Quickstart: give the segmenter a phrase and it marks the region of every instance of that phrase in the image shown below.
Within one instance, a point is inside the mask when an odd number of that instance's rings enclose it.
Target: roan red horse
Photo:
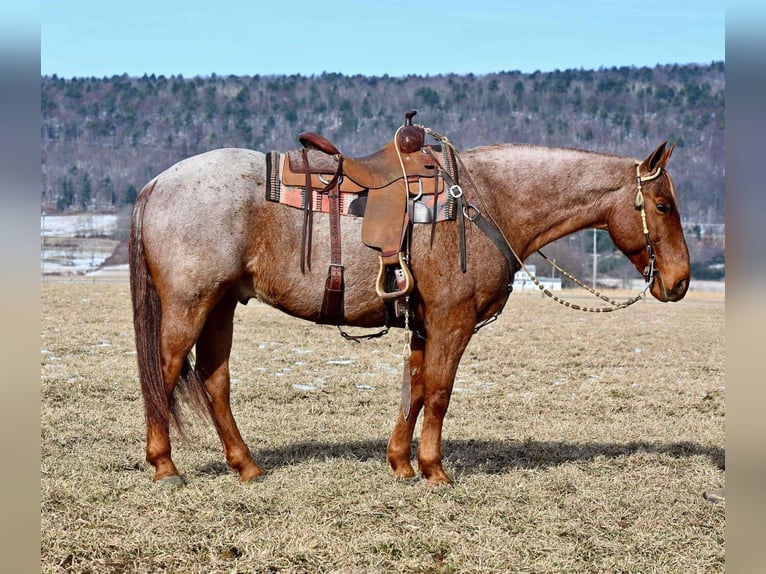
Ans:
[[[421,409],[424,415],[417,457],[419,473],[432,485],[450,482],[442,466],[441,433],[458,365],[476,327],[502,311],[514,273],[521,265],[507,254],[509,250],[522,262],[542,246],[584,228],[606,229],[614,243],[646,277],[651,295],[662,302],[682,300],[689,285],[690,265],[673,184],[665,166],[673,150],[662,143],[643,160],[571,149],[510,145],[480,147],[460,153],[461,187],[448,180],[449,193],[464,201],[455,219],[408,227],[407,268],[414,280],[406,313],[411,331],[409,369],[405,368],[406,391],[387,450],[387,460],[397,478],[416,476],[410,457],[413,431]],[[307,254],[306,212],[265,199],[268,156],[258,151],[230,148],[211,151],[183,160],[151,180],[140,193],[133,212],[130,237],[130,273],[138,363],[147,424],[146,460],[155,467],[154,480],[172,484],[183,482],[171,457],[170,425],[179,423],[175,391],[181,390],[212,419],[222,442],[227,462],[244,483],[263,474],[241,436],[230,408],[229,364],[235,308],[252,297],[296,317],[317,322],[335,254],[331,254],[331,217],[326,213],[313,213]],[[377,327],[392,323],[385,293],[376,292],[376,281],[383,266],[380,254],[362,242],[364,217],[342,216],[338,251],[342,254],[343,304],[339,325]],[[479,216],[488,226],[475,225]],[[404,326],[397,317],[393,326]],[[373,170],[375,162],[363,164]]]

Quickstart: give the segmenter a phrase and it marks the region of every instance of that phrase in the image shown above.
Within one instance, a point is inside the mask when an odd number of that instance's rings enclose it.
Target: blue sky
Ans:
[[[393,0],[383,1],[361,0],[268,1],[242,0],[137,0],[114,2],[99,0],[42,0],[40,6],[41,74],[65,77],[159,74],[184,76],[300,74],[313,75],[325,72],[388,76],[483,73],[517,70],[525,72],[620,66],[649,66],[672,63],[708,63],[725,59],[725,0],[579,0],[522,0]]]

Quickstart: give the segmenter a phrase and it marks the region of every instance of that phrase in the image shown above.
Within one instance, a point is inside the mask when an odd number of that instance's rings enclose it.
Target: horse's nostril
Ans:
[[[688,279],[685,278],[680,280],[675,284],[673,291],[678,294],[681,294],[685,292],[687,288],[688,284]]]

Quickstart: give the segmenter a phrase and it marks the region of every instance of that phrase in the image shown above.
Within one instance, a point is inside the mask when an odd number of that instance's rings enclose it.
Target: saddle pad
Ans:
[[[286,154],[281,154],[277,152],[269,152],[266,157],[267,170],[266,189],[266,200],[305,210],[307,201],[305,183],[305,175],[303,181],[304,185],[287,185],[281,177],[286,159]],[[317,176],[312,176],[312,190],[311,205],[313,211],[318,212],[329,213],[329,201],[328,194],[322,194],[318,192],[327,185],[318,180]],[[359,216],[363,214],[363,207],[357,212],[349,213],[349,207],[354,201],[366,195],[366,191],[358,187],[355,191],[346,191],[342,189],[339,198],[341,215],[355,215]]]
[[[272,151],[266,154],[266,175],[265,196],[268,201],[279,203],[299,209],[306,209],[305,174],[300,174],[300,179],[290,171],[287,163],[287,154]],[[415,203],[415,209],[420,213],[431,213],[430,223],[456,219],[455,200],[446,192],[442,178],[422,178],[423,194]],[[368,190],[363,188],[348,180],[342,180],[340,187],[340,215],[364,217]],[[318,175],[312,175],[312,193],[311,202],[312,210],[316,212],[329,213],[329,200],[327,194],[318,193],[327,183],[320,180]],[[421,183],[416,180],[409,184],[412,195],[418,194]],[[435,219],[433,218],[434,210],[434,201],[436,201]],[[415,217],[415,223],[422,223],[419,219]],[[435,182],[438,192],[433,192]]]

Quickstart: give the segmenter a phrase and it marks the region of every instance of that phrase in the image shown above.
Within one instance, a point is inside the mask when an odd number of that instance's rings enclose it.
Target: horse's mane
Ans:
[[[639,161],[632,158],[612,153],[581,149],[582,148],[559,146],[548,146],[524,143],[499,143],[479,146],[467,149],[464,153],[473,155],[478,154],[492,154],[496,152],[517,152],[520,154],[528,153],[533,154],[553,153],[562,157],[590,157],[599,156],[605,158],[611,158],[623,160]]]
[[[610,191],[621,188],[629,175],[629,166],[633,165],[637,160],[623,156],[567,147],[556,147],[514,143],[508,143],[475,147],[463,153],[468,165],[494,164],[504,166],[501,171],[495,170],[497,178],[507,175],[538,180],[547,171],[559,178],[567,173],[594,190]],[[561,169],[568,164],[569,169]]]

